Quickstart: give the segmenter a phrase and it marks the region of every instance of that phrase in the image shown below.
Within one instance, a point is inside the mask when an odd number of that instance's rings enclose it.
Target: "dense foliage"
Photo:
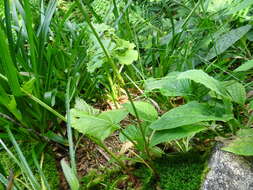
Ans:
[[[154,188],[175,189],[186,189],[178,183],[189,170],[196,170],[196,178],[192,177],[191,189],[195,189],[200,185],[205,159],[200,159],[196,152],[207,152],[214,142],[218,139],[227,145],[222,149],[240,155],[253,156],[253,128],[253,85],[252,78],[253,60],[252,56],[253,42],[252,16],[253,12],[253,2],[248,0],[177,0],[77,0],[73,1],[55,0],[5,0],[0,2],[0,152],[8,156],[7,162],[0,162],[0,182],[8,189],[56,189],[55,184],[47,173],[48,167],[43,165],[52,164],[55,157],[59,172],[65,175],[61,188],[82,189],[129,189],[144,188],[152,184]],[[92,141],[107,159],[110,169],[97,177],[91,172],[84,176],[79,172],[78,149],[85,147],[85,141]],[[193,151],[197,161],[191,167],[187,159],[177,162],[175,167],[171,164],[169,154],[187,155]],[[114,136],[120,143],[120,149],[109,147],[107,140]],[[24,142],[30,145],[30,155],[24,149]],[[139,170],[144,172],[144,178],[136,174]],[[14,162],[16,166],[5,166],[9,162]]]

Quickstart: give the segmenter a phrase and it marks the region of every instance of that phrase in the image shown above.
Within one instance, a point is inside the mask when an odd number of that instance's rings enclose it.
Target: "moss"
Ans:
[[[191,190],[198,190],[202,182],[203,174],[205,170],[206,162],[207,157],[202,155],[198,153],[182,153],[172,156],[165,156],[160,159],[155,161],[155,166],[160,176],[159,182],[150,179],[150,172],[145,168],[140,168],[136,173],[138,177],[140,177],[143,183],[143,190],[149,190],[156,189],[157,184],[161,189],[166,190],[180,190],[184,189]]]
[[[56,163],[54,159],[51,155],[47,154],[45,154],[43,165],[43,171],[46,178],[51,186],[51,188],[55,190],[59,188],[59,178],[56,166]],[[6,173],[9,173],[10,170],[13,169],[15,176],[19,176],[21,173],[21,171],[17,164],[10,158],[6,151],[2,150],[0,152],[0,156],[1,164],[3,167]],[[27,160],[28,163],[34,174],[39,182],[41,182],[41,179],[37,171],[32,159],[32,151],[31,146],[32,146],[29,142],[29,146],[28,144],[20,144],[20,148],[21,148],[24,155]],[[11,152],[16,156],[15,150],[12,146],[12,148],[10,148]]]

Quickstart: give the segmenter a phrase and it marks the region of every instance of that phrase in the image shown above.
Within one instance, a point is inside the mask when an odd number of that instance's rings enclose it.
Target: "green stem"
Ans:
[[[70,100],[71,102],[69,95],[70,89],[71,77],[70,77],[67,84],[66,96],[66,100],[65,105],[66,103],[67,120],[67,131],[69,147],[70,156],[71,164],[71,168],[73,172],[77,176],[76,164],[75,159],[75,153],[73,140],[71,124],[70,111]]]
[[[89,138],[103,149],[104,149],[104,151],[108,153],[118,164],[123,170],[126,170],[127,169],[125,163],[121,160],[111,151],[110,151],[104,143],[100,141],[95,138],[89,136]]]
[[[116,65],[111,57],[109,53],[103,44],[96,30],[92,24],[88,15],[85,11],[81,2],[81,0],[76,0],[77,4],[78,4],[79,8],[83,14],[87,23],[92,31],[94,35],[102,49],[104,53],[107,58],[107,59],[111,66],[116,76],[120,82],[121,84],[123,80],[123,79],[120,74],[119,70],[118,70]]]
[[[56,116],[62,120],[66,122],[67,122],[66,118],[58,112],[56,111],[45,103],[43,102],[39,99],[28,92],[22,88],[21,87],[21,91],[24,93],[33,100],[43,107]]]

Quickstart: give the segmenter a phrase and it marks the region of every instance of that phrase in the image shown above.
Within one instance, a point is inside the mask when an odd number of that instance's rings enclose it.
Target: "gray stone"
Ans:
[[[209,170],[202,185],[201,190],[253,190],[253,163],[250,159],[227,152],[221,150],[222,144],[218,144],[214,149],[210,159],[208,165]]]

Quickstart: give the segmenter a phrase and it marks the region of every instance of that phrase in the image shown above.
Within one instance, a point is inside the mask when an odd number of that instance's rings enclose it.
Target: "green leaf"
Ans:
[[[17,107],[16,101],[14,96],[12,95],[8,95],[2,87],[0,85],[0,104],[1,104],[7,108],[21,123],[23,123],[22,121],[22,117],[21,113]]]
[[[35,78],[31,78],[31,79],[23,84],[22,87],[24,90],[32,94],[34,87],[34,86],[36,79]]]
[[[139,141],[142,137],[140,130],[136,126],[132,125],[127,126],[124,130],[123,128],[124,135],[125,134],[131,138],[131,139],[135,141]],[[121,132],[119,136],[121,142],[124,142],[128,141],[128,140]]]
[[[253,129],[242,129],[237,132],[237,137],[227,146],[221,149],[223,150],[234,153],[235,154],[246,156],[253,156]]]
[[[119,128],[118,126],[111,122],[107,120],[99,118],[94,116],[89,115],[88,116],[86,112],[75,109],[71,109],[70,111],[71,119],[71,126],[78,131],[83,134],[94,137],[102,141],[106,138],[110,136],[113,132]]]
[[[192,80],[197,83],[199,83],[203,85],[211,90],[224,97],[224,96],[227,97],[227,95],[222,84],[217,80],[207,74],[201,70],[190,70],[183,72],[178,75],[177,79],[187,79]]]
[[[127,116],[129,112],[125,109],[119,109],[115,110],[111,110],[104,112],[101,113],[98,117],[98,118],[102,119],[107,120],[113,124],[117,124],[121,121]]]
[[[86,114],[91,115],[97,115],[99,114],[99,110],[94,108],[86,103],[84,100],[78,97],[75,100],[75,109],[76,109]]]
[[[192,91],[191,84],[190,80],[186,79],[182,79],[178,80],[177,77],[179,74],[179,72],[173,72],[168,75],[167,76],[160,79],[154,79],[152,78],[145,81],[145,88],[148,92],[149,91],[157,89],[160,90],[163,95],[166,96],[188,96],[192,95]]]
[[[119,39],[116,40],[117,47],[113,50],[113,54],[114,58],[118,61],[119,64],[128,65],[132,64],[135,60],[136,62],[138,58],[138,53],[135,49],[134,51],[135,46],[134,44],[129,42],[125,40]]]
[[[217,40],[214,45],[210,50],[206,57],[207,60],[211,60],[212,59],[218,55],[222,54],[224,52],[236,42],[242,38],[251,28],[251,25],[246,25],[239,28],[232,30],[225,34],[221,36]]]
[[[253,110],[253,99],[251,102],[250,100],[249,108]]]
[[[231,97],[233,101],[241,105],[244,105],[246,100],[246,91],[244,86],[240,83],[233,81],[226,81],[228,82],[223,82],[224,85],[227,91]]]
[[[253,68],[253,60],[251,60],[247,61],[246,63],[244,63],[234,70],[234,72],[242,72],[247,71]]]
[[[251,0],[241,0],[243,1],[238,1],[240,2],[236,4],[232,4],[230,9],[229,10],[226,14],[227,15],[234,14],[238,12],[238,11],[242,11],[242,10],[247,8],[251,6],[253,3],[253,1]],[[234,2],[239,2],[237,1],[236,1]]]
[[[13,95],[18,96],[19,96],[22,94],[20,90],[20,87],[18,79],[18,74],[16,69],[11,58],[11,55],[9,49],[8,43],[4,33],[1,27],[0,28],[0,47],[1,51],[0,56],[0,63],[1,63],[7,77],[10,88],[12,91]]]
[[[217,12],[223,10],[229,6],[232,2],[232,0],[210,0],[205,2],[208,3],[207,11],[210,12]]]
[[[136,109],[138,115],[141,120],[148,121],[150,122],[156,120],[158,118],[158,114],[156,110],[152,104],[145,102],[141,101],[137,101],[133,103]],[[133,108],[132,104],[130,102],[123,105],[132,115],[136,117],[136,115]]]
[[[115,34],[115,30],[109,26],[105,24],[93,24],[94,27],[96,31],[100,37],[100,39],[108,54],[115,62],[116,63],[125,65],[129,65],[131,64],[138,59],[138,52],[134,49],[135,47],[136,46],[128,41],[121,39]],[[94,35],[90,35],[89,46],[87,53],[89,61],[87,67],[87,68],[89,72],[93,72],[104,64],[108,62],[108,59],[105,54],[101,46],[98,42]]]
[[[178,107],[172,109],[166,113],[159,119],[151,124],[150,128],[157,130],[173,129],[181,126],[190,125],[204,121],[214,121],[216,120],[225,122],[230,120],[234,117],[233,116],[232,114],[226,114],[225,111],[224,107],[220,107],[217,105],[214,107],[204,103],[199,103],[195,101],[194,101]]]
[[[119,129],[118,123],[126,117],[128,113],[128,111],[124,109],[112,110],[107,111],[102,113],[98,115],[98,110],[95,109],[88,105],[86,102],[79,98],[77,98],[76,101],[75,108],[71,109],[70,112],[71,122],[71,126],[80,132],[86,135],[91,136],[102,141],[113,133],[115,130]]]
[[[61,161],[61,166],[63,170],[64,175],[71,189],[72,190],[79,190],[79,182],[76,175],[75,175],[73,171],[68,164],[63,158]]]
[[[151,146],[155,146],[156,145],[164,142],[168,142],[173,140],[177,140],[182,138],[195,135],[197,133],[206,129],[206,127],[200,126],[191,125],[189,126],[184,126],[172,129],[163,130],[159,131],[156,131],[154,135],[151,140],[150,144]]]

